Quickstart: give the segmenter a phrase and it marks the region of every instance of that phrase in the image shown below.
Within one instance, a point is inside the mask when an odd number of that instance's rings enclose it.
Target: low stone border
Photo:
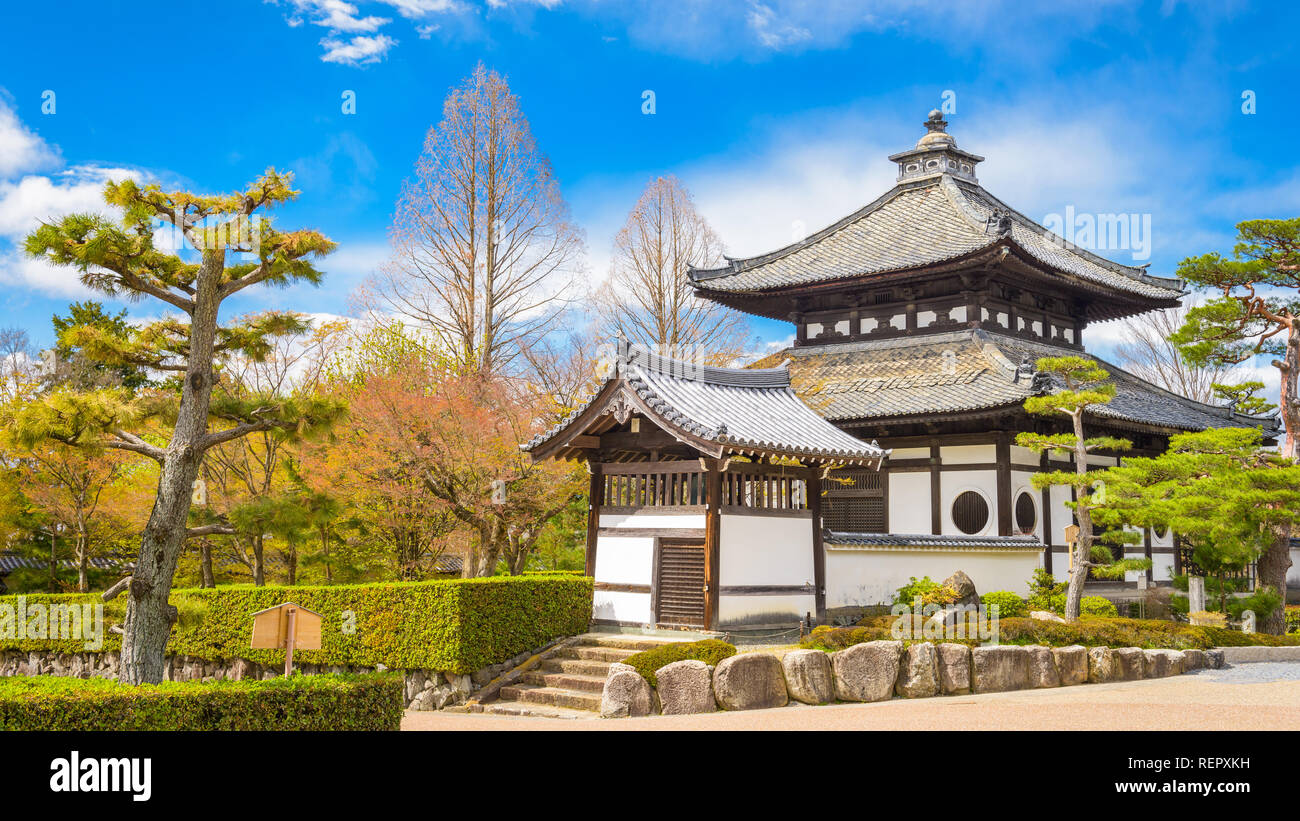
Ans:
[[[1204,668],[1222,668],[1226,663],[1224,650],[1186,650],[1068,646],[1058,647],[1006,645],[971,648],[963,644],[921,642],[905,646],[901,641],[871,641],[830,653],[809,649],[793,650],[780,659],[762,651],[731,656],[714,667],[692,660],[674,662],[655,671],[659,686],[654,688],[633,668],[624,664],[612,665],[602,693],[601,716],[607,718],[663,714],[667,715],[780,707],[789,703],[872,702],[898,697],[909,698],[996,692],[1165,677]],[[1300,648],[1230,648],[1243,650]]]
[[[407,710],[432,711],[463,705],[474,695],[486,689],[499,679],[563,640],[559,639],[468,675],[424,669],[402,670],[405,681],[403,695]],[[117,679],[120,667],[119,654],[90,652],[70,654],[0,650],[0,677],[38,675]],[[261,665],[242,659],[215,661],[186,656],[168,656],[165,661],[164,681],[203,681],[277,678],[283,675],[283,665]],[[294,669],[305,675],[375,672],[376,667],[295,663]]]
[[[1231,647],[1216,648],[1225,655],[1225,661],[1232,664],[1258,662],[1293,662],[1300,661],[1300,646],[1237,646]]]

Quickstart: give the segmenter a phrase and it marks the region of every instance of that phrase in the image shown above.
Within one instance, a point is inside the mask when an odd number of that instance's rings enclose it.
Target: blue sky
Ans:
[[[316,226],[340,243],[324,285],[250,294],[233,309],[283,308],[345,315],[349,294],[384,257],[393,204],[448,91],[481,60],[507,76],[587,238],[587,272],[593,284],[605,276],[611,239],[649,177],[670,171],[681,178],[734,256],[760,253],[789,243],[796,222],[813,231],[872,200],[892,184],[895,168],[884,158],[915,143],[926,114],[951,90],[957,106],[949,129],[962,148],[987,156],[979,177],[991,191],[1036,220],[1063,211],[1150,214],[1152,273],[1169,274],[1186,254],[1229,249],[1237,220],[1300,214],[1294,83],[1300,61],[1286,33],[1300,26],[1295,4],[1071,2],[811,2],[686,0],[682,2],[409,0],[230,0],[221,4],[98,2],[7,5],[0,31],[0,283],[6,294],[0,325],[24,325],[41,346],[53,342],[48,317],[85,293],[72,274],[19,258],[13,245],[38,219],[94,207],[104,178],[128,173],[206,193],[238,189],[269,165],[296,171],[301,200],[278,213],[282,226]],[[761,320],[754,329],[766,343],[787,339],[789,326]],[[1091,346],[1104,350],[1118,333],[1104,324],[1088,334]],[[356,92],[356,115],[341,113],[344,91]],[[157,315],[156,304],[128,306],[137,317]],[[655,92],[655,114],[641,113],[645,90]],[[1102,251],[1120,262],[1135,262],[1132,250]],[[1249,90],[1256,113],[1241,110]]]

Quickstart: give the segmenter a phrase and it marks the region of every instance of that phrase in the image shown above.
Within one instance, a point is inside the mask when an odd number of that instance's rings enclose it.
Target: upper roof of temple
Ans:
[[[1143,268],[1113,262],[1065,240],[996,198],[979,184],[974,170],[983,157],[958,149],[938,110],[925,123],[928,130],[913,149],[889,157],[899,166],[898,184],[870,204],[804,239],[769,253],[747,258],[727,258],[728,265],[713,269],[691,269],[690,278],[699,295],[744,308],[736,301],[747,295],[793,294],[817,286],[858,281],[867,284],[897,280],[894,273],[921,272],[938,265],[957,270],[962,262],[987,266],[1005,262],[1009,256],[1059,284],[1103,304],[1086,318],[1103,319],[1168,305],[1184,293],[1181,280],[1148,275]],[[1103,301],[1106,296],[1117,296],[1126,304],[1121,313],[1108,312]],[[752,312],[768,314],[771,306]]]

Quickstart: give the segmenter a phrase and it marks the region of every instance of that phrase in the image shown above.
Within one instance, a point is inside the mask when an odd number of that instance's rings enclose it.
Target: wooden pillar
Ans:
[[[997,509],[998,535],[1002,537],[1009,537],[1012,533],[1012,522],[1010,445],[1009,436],[1006,432],[999,432],[996,437],[995,449],[997,466],[996,477]]]
[[[1052,556],[1052,548],[1054,535],[1052,526],[1051,503],[1050,487],[1044,487],[1041,492],[1042,525],[1043,541],[1046,546],[1044,556],[1044,570],[1049,574],[1053,573]],[[1050,471],[1048,451],[1043,451],[1040,457],[1040,471],[1045,472]]]
[[[942,531],[941,496],[941,452],[939,444],[931,444],[930,449],[930,483],[931,531],[932,535],[940,535]]]
[[[1152,529],[1149,527],[1144,528],[1144,550],[1145,558],[1149,561],[1153,560]],[[1153,580],[1153,567],[1148,567],[1145,571],[1148,586],[1150,586]]]
[[[825,554],[822,533],[822,508],[820,467],[816,465],[808,466],[806,477],[808,504],[811,513],[816,619],[819,624],[824,624],[826,620],[826,587]]]
[[[589,507],[586,539],[585,574],[590,577],[594,577],[596,561],[600,508],[603,503],[603,491],[604,485],[602,467],[601,463],[588,461],[587,465],[590,474],[589,497]]]
[[[706,481],[705,566],[705,628],[711,630],[716,630],[719,598],[720,570],[720,511],[722,490],[720,464],[718,460],[710,459],[705,477]]]

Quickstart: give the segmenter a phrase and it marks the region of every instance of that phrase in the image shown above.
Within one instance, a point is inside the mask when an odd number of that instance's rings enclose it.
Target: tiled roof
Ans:
[[[0,575],[6,575],[19,568],[40,569],[49,569],[49,563],[48,559],[28,557],[10,553],[2,553],[0,557]],[[123,562],[117,560],[105,558],[90,558],[88,562],[89,566],[101,570],[109,570],[123,566]],[[63,569],[76,567],[75,563],[69,560],[60,560],[58,564]]]
[[[690,272],[697,290],[737,293],[757,292],[922,267],[977,254],[1005,239],[988,225],[994,211],[1004,212],[1011,220],[1009,241],[1041,264],[1067,276],[1152,299],[1175,299],[1183,292],[1180,280],[1148,276],[1142,269],[1121,265],[1069,244],[1029,218],[1013,210],[976,183],[942,174],[901,183],[857,212],[799,242],[770,253],[750,258],[729,260],[728,267]]]
[[[1027,357],[1030,365],[1040,357],[1088,355],[1080,352],[979,330],[964,329],[935,335],[792,348],[773,357],[788,357],[793,387],[814,409],[835,423],[925,414],[944,414],[1017,405],[1035,393],[1033,375],[1018,368]],[[1189,430],[1262,424],[1266,430],[1276,430],[1276,419],[1231,415],[1227,409],[1199,403],[1161,389],[1102,360],[1097,360],[1116,384],[1117,394],[1110,404],[1092,409],[1090,415],[1175,430]]]
[[[1018,549],[1040,551],[1044,545],[1036,538],[1031,536],[987,537],[956,535],[858,533],[828,532],[823,538],[828,547],[843,546],[895,547],[908,548],[918,547],[967,549],[976,548]]]
[[[868,444],[835,427],[803,403],[791,388],[788,368],[742,369],[708,367],[627,349],[620,357],[615,375],[606,379],[594,397],[556,426],[523,446],[529,452],[560,435],[602,398],[609,399],[612,391],[625,390],[630,401],[670,432],[679,432],[731,452],[760,451],[833,460],[878,461],[887,453],[873,443]]]

